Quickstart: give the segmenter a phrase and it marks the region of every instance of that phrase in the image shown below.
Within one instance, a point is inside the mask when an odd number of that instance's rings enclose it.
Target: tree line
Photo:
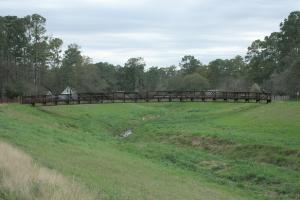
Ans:
[[[38,14],[23,17],[9,16],[0,17],[0,97],[14,97],[23,95],[46,94],[49,90],[54,94],[59,94],[65,87],[69,86],[79,92],[124,91],[169,90],[205,90],[209,89],[239,91],[270,91],[276,94],[295,96],[300,89],[300,11],[294,11],[280,24],[280,31],[272,33],[263,40],[256,40],[248,47],[248,51],[245,57],[238,55],[231,59],[216,59],[205,65],[193,55],[184,55],[178,66],[154,67],[146,68],[146,64],[142,57],[130,58],[123,66],[110,64],[106,62],[92,63],[90,58],[83,56],[77,44],[70,44],[66,50],[62,52],[63,40],[48,36],[46,30],[46,19]]]

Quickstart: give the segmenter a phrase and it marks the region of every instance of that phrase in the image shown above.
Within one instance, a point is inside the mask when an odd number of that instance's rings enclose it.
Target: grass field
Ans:
[[[88,105],[34,107],[14,104],[0,105],[0,140],[9,143],[28,154],[39,166],[54,170],[86,188],[98,199],[137,199],[195,199],[199,200],[232,199],[300,199],[300,104],[296,102],[274,103],[270,104],[240,103],[198,103],[194,102],[178,103],[139,103]],[[14,199],[11,192],[1,184],[4,179],[0,172],[0,199]],[[127,138],[123,138],[119,135],[128,129],[132,129],[133,133]]]

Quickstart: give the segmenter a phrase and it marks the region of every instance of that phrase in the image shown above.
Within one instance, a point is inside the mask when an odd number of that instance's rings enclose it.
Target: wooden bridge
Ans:
[[[178,101],[182,102],[187,101],[220,101],[243,102],[263,102],[270,103],[272,99],[271,93],[259,92],[261,93],[253,92],[239,92],[217,91],[197,91],[158,91],[136,92],[128,92],[120,91],[114,92],[92,93],[67,94],[61,95],[46,95],[28,96],[24,96],[20,99],[22,104],[29,104],[34,105],[38,104],[43,105],[50,105],[73,104],[83,104],[109,103],[142,102],[167,102]]]

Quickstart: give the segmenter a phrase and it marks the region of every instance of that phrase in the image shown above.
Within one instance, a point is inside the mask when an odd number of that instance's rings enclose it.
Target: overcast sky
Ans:
[[[23,16],[36,13],[46,17],[48,34],[63,39],[65,48],[69,43],[78,43],[84,55],[91,57],[94,62],[103,61],[123,65],[131,57],[143,57],[148,66],[162,66],[177,65],[183,55],[191,54],[206,63],[217,58],[231,58],[238,54],[244,56],[250,43],[256,39],[261,39],[273,32],[279,30],[279,24],[291,11],[300,10],[300,0],[177,0],[57,0],[0,0],[0,12],[2,16],[7,15]]]

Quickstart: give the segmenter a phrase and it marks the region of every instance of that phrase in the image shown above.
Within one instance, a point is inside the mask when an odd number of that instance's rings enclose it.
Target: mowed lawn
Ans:
[[[194,102],[174,102],[172,103],[119,103],[111,104],[34,107],[16,104],[0,105],[0,140],[12,144],[27,153],[40,165],[53,169],[85,186],[100,199],[195,199],[199,200],[228,199],[300,199],[300,103],[294,102],[282,102],[267,104],[246,103]],[[122,133],[130,128],[134,133],[127,138],[119,137]]]

